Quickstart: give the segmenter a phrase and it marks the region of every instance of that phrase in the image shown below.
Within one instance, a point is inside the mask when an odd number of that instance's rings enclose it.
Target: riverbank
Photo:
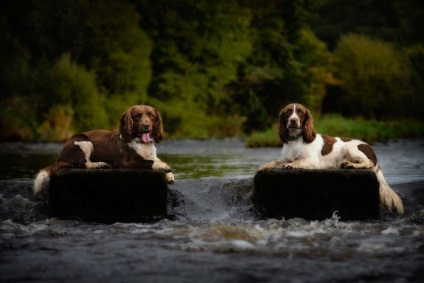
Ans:
[[[315,120],[314,125],[318,133],[331,136],[342,137],[356,138],[370,143],[374,143],[378,141],[386,141],[390,139],[401,138],[420,138],[424,137],[424,122],[413,120],[402,120],[380,121],[359,119],[351,119],[342,117],[338,115],[326,115]],[[278,147],[282,146],[281,142],[278,136],[278,132],[277,125],[262,132],[255,132],[249,135],[245,140],[245,145],[248,147]]]

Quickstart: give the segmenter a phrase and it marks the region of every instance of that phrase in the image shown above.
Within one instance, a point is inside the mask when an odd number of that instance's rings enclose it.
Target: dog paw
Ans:
[[[111,168],[112,167],[108,164],[104,162],[98,162],[100,163],[98,167],[98,168],[107,169]]]
[[[290,170],[295,168],[291,165],[285,164],[283,166],[282,164],[282,169],[286,170]]]
[[[341,168],[344,169],[353,169],[355,168],[352,163],[348,162],[345,162],[341,164]]]
[[[278,164],[277,163],[276,161],[272,161],[272,162],[267,163],[260,166],[257,170],[259,172],[263,171],[267,169],[269,169],[276,168]]]
[[[172,172],[172,168],[165,163],[161,161],[155,161],[152,166],[152,169],[157,170],[161,170],[167,172],[165,173]]]
[[[167,183],[169,184],[173,184],[175,183],[175,179],[173,174],[172,172],[169,172],[167,173],[166,174]]]
[[[85,164],[87,169],[108,169],[112,167],[108,164],[104,162],[86,162],[86,164]]]
[[[269,167],[264,166],[260,166],[257,170],[257,172],[259,172],[263,171]]]
[[[163,166],[158,169],[161,170],[162,170],[166,172],[167,173],[173,172],[172,171],[171,167],[167,166]]]

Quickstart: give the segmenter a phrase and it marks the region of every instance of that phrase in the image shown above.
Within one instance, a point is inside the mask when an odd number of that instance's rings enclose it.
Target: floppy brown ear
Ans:
[[[284,121],[283,114],[284,113],[280,112],[279,117],[279,134],[280,140],[284,143],[288,143],[288,141],[289,135],[288,130],[286,127],[286,122]]]
[[[123,113],[120,120],[119,129],[123,141],[127,143],[131,141],[132,137],[133,127],[133,121],[131,115],[131,108],[129,109]]]
[[[303,134],[303,139],[305,143],[310,143],[314,141],[317,134],[313,124],[313,118],[309,110],[307,110],[306,113],[306,118],[304,122],[302,136]]]
[[[155,109],[156,116],[155,123],[152,130],[152,134],[156,143],[160,143],[162,141],[163,137],[163,124],[161,116],[159,112]]]

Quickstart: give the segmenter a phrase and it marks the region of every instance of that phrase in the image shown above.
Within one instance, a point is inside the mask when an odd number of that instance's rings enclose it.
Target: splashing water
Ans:
[[[170,187],[169,218],[153,223],[115,223],[110,225],[46,218],[40,205],[30,196],[33,178],[38,169],[47,166],[56,159],[62,145],[50,144],[3,144],[0,151],[0,223],[0,278],[1,282],[18,281],[101,281],[108,282],[132,281],[153,282],[242,282],[249,281],[272,282],[410,282],[424,281],[424,159],[423,142],[419,140],[392,141],[386,145],[379,144],[374,147],[387,180],[401,195],[407,209],[404,216],[386,213],[382,220],[364,221],[341,221],[336,214],[323,221],[308,221],[300,218],[286,219],[262,219],[255,212],[250,199],[253,186],[252,178],[259,164],[278,158],[280,149],[245,149],[239,140],[187,141],[166,142],[158,147],[160,158],[173,166],[178,182]]]

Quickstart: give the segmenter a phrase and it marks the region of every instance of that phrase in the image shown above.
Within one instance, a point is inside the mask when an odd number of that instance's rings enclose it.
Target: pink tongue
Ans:
[[[141,137],[143,142],[146,143],[152,142],[151,141],[150,134],[148,133],[143,133]]]

